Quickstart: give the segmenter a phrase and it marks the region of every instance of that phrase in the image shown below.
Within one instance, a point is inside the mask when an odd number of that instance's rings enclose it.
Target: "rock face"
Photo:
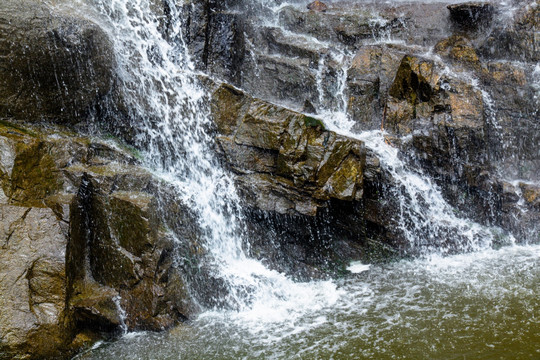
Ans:
[[[188,292],[186,282],[188,271],[177,259],[190,258],[197,247],[196,220],[182,204],[166,202],[171,190],[139,166],[133,153],[121,150],[112,142],[96,141],[64,131],[32,127],[3,122],[0,126],[0,145],[2,153],[0,168],[0,242],[1,246],[0,259],[0,359],[31,359],[63,357],[106,334],[128,329],[160,330],[178,323],[199,310]]]
[[[114,85],[113,74],[113,66],[114,60],[110,42],[102,29],[92,22],[66,10],[53,9],[44,2],[36,0],[4,0],[0,5],[0,116],[13,116],[27,120],[38,120],[45,119],[65,123],[81,122],[91,112],[95,113],[102,110],[104,100],[111,92]]]
[[[495,10],[492,4],[484,2],[466,2],[468,3],[463,3],[448,5],[448,9],[452,20],[459,29],[470,30],[477,29],[482,26],[487,26],[491,23],[492,17],[494,14]]]
[[[224,165],[232,170],[243,202],[242,227],[252,255],[276,269],[300,279],[342,274],[349,260],[385,261],[411,252],[403,228],[413,220],[400,218],[399,182],[363,142],[329,131],[315,112],[330,107],[346,111],[357,131],[381,129],[404,163],[430,176],[459,214],[487,225],[496,225],[523,241],[537,241],[540,216],[539,100],[538,6],[523,6],[509,16],[493,16],[498,10],[491,5],[472,3],[447,7],[437,2],[419,5],[337,2],[328,10],[318,2],[313,10],[295,6],[281,6],[276,14],[259,2],[202,0],[183,3],[189,10],[183,23],[185,37],[198,67],[234,86],[208,81],[216,151]],[[37,120],[74,125],[93,117],[104,122],[109,101],[117,101],[110,41],[96,24],[59,7],[54,10],[39,0],[4,0],[0,5],[0,117],[0,170],[0,359],[65,358],[92,342],[129,330],[163,330],[195,315],[201,306],[223,306],[215,294],[226,291],[207,263],[196,216],[182,203],[174,200],[176,191],[141,167],[134,150],[48,126],[27,125]],[[168,1],[154,0],[152,5],[160,15],[160,30],[166,38],[170,33]],[[257,16],[276,16],[277,24],[257,26]]]
[[[242,26],[243,34],[234,35],[246,48],[235,47],[233,53],[243,52],[242,61],[234,63],[207,63],[205,69],[259,97],[313,113],[325,108],[344,108],[355,123],[354,131],[383,129],[405,159],[434,177],[448,201],[466,216],[489,225],[498,225],[524,239],[536,239],[535,230],[523,235],[522,228],[537,228],[533,224],[539,215],[532,207],[523,216],[518,203],[523,201],[518,184],[510,185],[509,178],[523,179],[528,184],[537,183],[540,172],[537,148],[539,124],[538,70],[536,65],[538,5],[521,3],[514,10],[485,3],[462,3],[447,7],[438,3],[423,4],[413,7],[401,4],[363,4],[361,10],[348,2],[334,2],[331,11],[323,13],[292,6],[281,7],[273,16],[278,18],[276,25],[257,27],[257,20],[250,21],[251,11],[245,12],[246,22],[221,10],[222,17]],[[237,152],[226,161],[238,168],[235,158],[249,157],[261,160],[271,170],[275,165],[268,156],[224,146],[225,151]],[[383,176],[374,182],[364,179],[364,196],[370,189],[392,188],[392,180]],[[398,239],[387,230],[393,227],[391,217],[380,216],[376,221],[384,237]],[[240,77],[229,77],[219,69],[227,66],[239,68]],[[258,184],[260,175],[249,174]],[[395,205],[389,205],[388,212],[396,211]]]
[[[324,130],[324,125],[320,120],[255,99],[229,86],[221,85],[214,94],[214,117],[221,135],[217,138],[226,161],[239,173],[239,181],[248,201],[260,209],[276,211],[281,214],[294,214],[315,215],[324,202],[330,199],[350,201],[362,199],[365,153],[362,142]]]
[[[387,209],[371,209],[383,200],[384,196],[380,194],[380,168],[376,158],[366,152],[362,142],[326,130],[322,121],[252,97],[228,85],[220,85],[214,91],[212,97],[212,111],[218,134],[216,138],[222,159],[236,174],[237,187],[244,201],[245,227],[249,235],[252,255],[265,261],[269,266],[303,279],[342,273],[350,260],[364,259],[376,261],[390,258],[406,247],[402,235],[390,226],[386,211],[397,205],[389,200]]]

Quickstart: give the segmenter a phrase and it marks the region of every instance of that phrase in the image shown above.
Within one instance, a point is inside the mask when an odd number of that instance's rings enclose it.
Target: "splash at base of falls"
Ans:
[[[77,358],[82,359],[123,360],[144,358],[175,359],[242,359],[263,358],[374,359],[457,358],[497,358],[530,359],[540,355],[540,327],[538,295],[540,291],[540,246],[509,246],[501,249],[426,260],[404,261],[387,265],[372,266],[369,271],[353,275],[337,282],[337,291],[341,295],[333,303],[309,309],[302,317],[282,317],[277,320],[272,317],[272,310],[264,308],[245,313],[229,312],[206,313],[191,324],[180,327],[167,334],[140,333],[100,347]],[[297,309],[310,305],[301,301],[312,293],[298,294]],[[320,284],[320,292],[327,292],[326,285]]]

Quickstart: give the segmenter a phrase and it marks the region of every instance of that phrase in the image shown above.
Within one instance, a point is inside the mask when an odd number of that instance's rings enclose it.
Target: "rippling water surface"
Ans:
[[[540,359],[540,245],[528,246],[515,246],[475,253],[373,266],[367,271],[338,280],[333,287],[327,281],[318,284],[333,293],[335,301],[321,308],[308,309],[294,309],[294,301],[301,307],[312,302],[304,302],[300,295],[289,304],[290,318],[285,313],[277,317],[269,310],[252,310],[244,312],[206,312],[194,321],[164,334],[139,333],[129,334],[119,341],[112,343],[104,343],[77,359],[293,359]],[[301,310],[304,316],[294,316]]]

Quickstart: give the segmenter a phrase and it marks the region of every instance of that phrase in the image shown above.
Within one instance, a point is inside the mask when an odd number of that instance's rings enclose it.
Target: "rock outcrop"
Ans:
[[[494,16],[501,9],[483,4],[460,4],[447,8],[439,3],[419,4],[362,4],[362,8],[343,1],[315,11],[296,6],[279,7],[275,24],[258,27],[252,19],[272,11],[259,2],[201,0],[185,3],[184,34],[198,67],[234,86],[208,81],[216,152],[233,174],[244,205],[241,222],[251,255],[299,279],[343,274],[349,260],[384,261],[413,252],[403,230],[415,219],[400,217],[400,184],[363,142],[327,130],[316,110],[340,106],[355,123],[353,131],[381,129],[401,160],[432,178],[457,213],[487,225],[495,225],[522,241],[537,241],[540,212],[539,104],[538,6],[528,5],[507,16]],[[141,167],[136,150],[118,144],[72,133],[68,129],[46,126],[45,122],[73,125],[95,119],[116,128],[123,116],[106,110],[123,108],[116,87],[111,42],[96,24],[60,6],[53,9],[46,2],[35,0],[4,0],[0,6],[0,284],[0,359],[65,358],[93,342],[131,329],[162,330],[190,318],[204,306],[222,306],[218,294],[227,291],[207,263],[197,219],[185,204],[175,199],[175,189]],[[161,33],[170,37],[171,13],[166,1],[156,0],[151,3],[159,14]],[[450,227],[434,235],[453,240]],[[434,237],[426,229],[426,243]]]
[[[274,211],[281,214],[293,214],[316,215],[317,211],[327,200],[334,199],[349,201],[358,201],[362,199],[365,152],[362,142],[326,130],[322,121],[251,97],[227,85],[222,85],[214,93],[214,117],[220,134],[217,138],[226,162],[237,172],[241,191],[246,193],[246,201],[260,209]]]
[[[303,279],[343,273],[349,261],[361,259],[379,261],[389,260],[408,247],[391,219],[391,209],[398,205],[381,193],[381,171],[378,161],[371,153],[367,154],[363,142],[326,130],[321,120],[257,99],[229,85],[220,85],[212,93],[212,113],[217,129],[218,150],[225,165],[233,170],[239,192],[244,202],[244,224],[250,240],[251,254],[266,262],[269,266]]]
[[[316,12],[293,6],[283,6],[273,15],[279,18],[272,27],[262,27],[235,17],[233,22],[242,24],[244,34],[237,34],[245,46],[242,61],[227,65],[223,62],[206,64],[207,70],[259,97],[313,113],[319,109],[340,107],[346,102],[348,115],[355,121],[354,131],[382,129],[388,133],[388,138],[408,162],[420,167],[434,178],[449,202],[465,215],[485,224],[500,226],[523,239],[536,239],[535,230],[528,234],[522,234],[522,228],[535,228],[533,219],[539,216],[533,209],[523,213],[519,204],[523,202],[519,185],[512,185],[507,179],[518,178],[531,185],[537,182],[540,171],[537,152],[539,115],[538,76],[535,59],[538,11],[538,5],[520,3],[516,10],[484,3],[470,3],[445,6],[437,3],[421,4],[414,8],[401,4],[367,4],[360,9],[353,9],[337,2],[326,12]],[[224,66],[238,66],[244,76],[231,78],[218,70]],[[391,188],[392,179],[385,179],[386,175],[381,179],[383,188]],[[348,62],[343,60],[350,51],[356,55]],[[393,224],[389,223],[380,228],[391,228]],[[224,18],[233,19],[223,11]],[[507,59],[517,59],[522,62],[512,62]],[[234,53],[243,50],[235,47]]]
[[[65,130],[29,126],[2,121],[0,128],[1,161],[0,166],[0,245],[0,309],[0,359],[15,359],[62,358],[81,347],[111,333],[137,329],[158,330],[177,324],[198,311],[196,303],[189,294],[187,282],[189,270],[179,260],[201,252],[198,247],[196,221],[190,211],[177,202],[166,202],[172,190],[138,165],[136,154],[131,150],[122,150],[112,141],[105,142],[73,134]]]

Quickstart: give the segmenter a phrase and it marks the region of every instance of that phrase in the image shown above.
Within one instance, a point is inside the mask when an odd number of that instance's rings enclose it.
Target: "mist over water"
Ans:
[[[206,309],[198,318],[166,334],[135,333],[127,335],[115,343],[103,344],[76,358],[83,359],[182,359],[323,358],[344,359],[357,358],[398,359],[427,358],[461,358],[478,355],[524,359],[540,355],[540,246],[508,246],[498,250],[491,249],[497,231],[458,216],[429,177],[399,158],[397,149],[386,143],[384,131],[354,132],[346,111],[345,82],[353,55],[343,48],[333,48],[319,63],[317,78],[319,101],[317,112],[329,129],[362,140],[396,182],[395,194],[400,203],[399,224],[408,241],[422,255],[420,259],[375,266],[339,280],[298,283],[245,255],[246,240],[242,232],[239,200],[231,174],[220,166],[213,154],[207,94],[199,80],[182,35],[182,8],[167,0],[173,21],[164,37],[163,26],[148,0],[89,0],[85,3],[106,23],[115,44],[119,75],[138,142],[148,168],[176,187],[178,199],[187,204],[198,216],[204,236],[204,247],[217,276],[227,283],[226,301],[231,307]],[[341,72],[330,92],[326,86],[322,73],[327,61],[341,64]],[[327,46],[322,42],[302,35],[302,41],[312,41],[314,46]],[[288,3],[281,2],[268,10],[273,13]],[[276,18],[266,18],[267,25],[277,26]],[[513,244],[516,240],[509,235],[502,243]],[[388,38],[373,38],[374,42],[394,41]],[[451,246],[445,244],[449,236],[454,240]],[[305,7],[307,0],[293,4]],[[254,6],[266,6],[254,1]],[[468,253],[447,256],[457,252]]]

